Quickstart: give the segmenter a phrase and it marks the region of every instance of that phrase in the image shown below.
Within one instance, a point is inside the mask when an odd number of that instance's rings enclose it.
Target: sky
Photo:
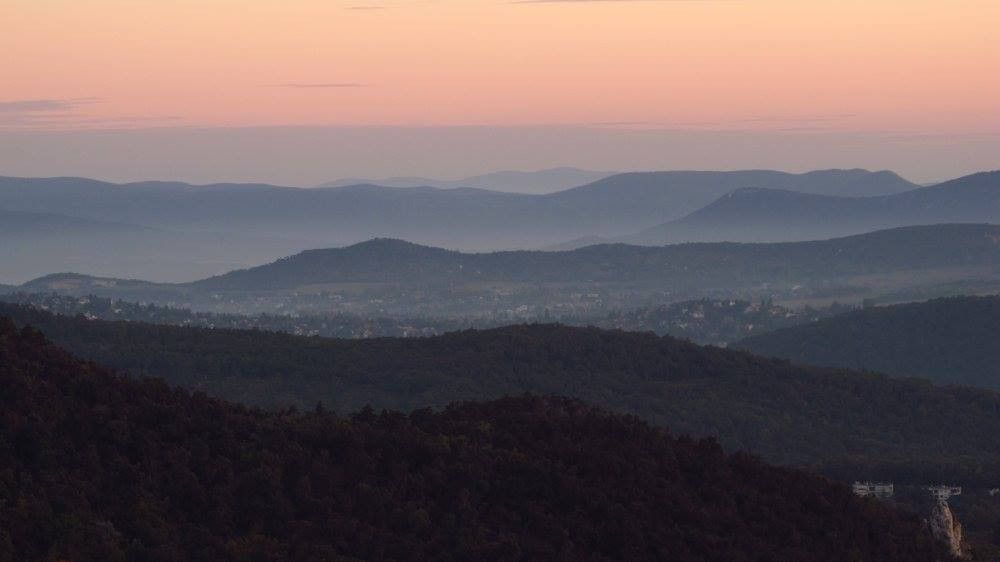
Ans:
[[[1000,105],[1000,3],[995,0],[408,0],[0,0],[0,148],[0,175],[91,175],[108,179],[252,180],[305,185],[345,176],[424,175],[454,177],[500,169],[571,165],[598,169],[875,167],[893,169],[922,182],[1000,165]],[[115,154],[122,146],[146,155],[130,163]],[[233,151],[253,162],[241,170]]]

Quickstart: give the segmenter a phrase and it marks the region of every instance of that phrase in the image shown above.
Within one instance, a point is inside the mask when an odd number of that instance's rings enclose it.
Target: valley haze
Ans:
[[[58,270],[166,281],[186,281],[264,262],[306,249],[339,246],[383,236],[460,250],[567,248],[606,240],[655,245],[688,241],[771,241],[820,239],[898,226],[939,222],[988,222],[996,220],[996,200],[990,189],[997,174],[982,174],[924,189],[888,171],[825,170],[799,174],[769,171],[706,172],[650,172],[617,174],[577,187],[542,195],[505,193],[477,188],[390,187],[367,185],[306,189],[257,184],[218,184],[197,186],[176,182],[109,183],[79,178],[0,178],[0,210],[51,215],[48,224],[9,230],[8,236],[23,241],[20,246],[6,245],[2,256],[10,264],[0,282],[20,282]],[[779,195],[792,191],[811,197],[809,211],[827,218],[781,227],[760,210],[771,208],[776,215],[796,217],[802,210],[778,196],[774,203],[755,200],[773,193]],[[912,211],[939,192],[956,200],[943,210]],[[743,221],[720,229],[717,208],[729,209],[744,202],[747,207],[728,210]],[[144,228],[131,237],[117,236],[114,224]],[[77,225],[80,219],[109,224],[105,230]],[[849,204],[864,211],[855,219]],[[970,181],[979,181],[980,187],[962,187]],[[44,251],[28,251],[33,243]],[[22,272],[14,278],[7,271]]]

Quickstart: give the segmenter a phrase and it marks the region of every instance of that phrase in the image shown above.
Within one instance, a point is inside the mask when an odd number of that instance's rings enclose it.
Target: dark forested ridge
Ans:
[[[1000,481],[1000,395],[984,390],[934,386],[929,382],[818,368],[799,367],[737,351],[700,346],[657,335],[549,325],[523,325],[482,331],[470,330],[426,338],[347,340],[299,337],[269,332],[188,328],[60,317],[25,307],[0,305],[0,313],[40,329],[59,345],[79,355],[137,375],[161,377],[177,385],[248,404],[270,407],[293,405],[308,409],[318,401],[341,413],[367,406],[403,410],[524,393],[557,394],[581,399],[613,411],[631,413],[682,434],[717,437],[724,448],[758,453],[772,462],[813,465],[838,476],[891,477],[916,483],[946,478],[987,487]]]
[[[634,418],[611,415],[568,399],[527,397],[457,405],[435,414],[427,409],[410,414],[362,412],[347,420],[328,413],[262,412],[173,389],[157,381],[135,382],[49,346],[40,334],[0,319],[0,482],[0,559],[98,560],[664,560],[947,560],[943,545],[932,540],[917,517],[903,515],[878,502],[855,498],[846,487],[797,471],[769,467],[746,455],[727,456],[714,442],[677,439]]]
[[[924,302],[869,308],[744,339],[734,345],[761,355],[786,358],[797,363],[832,366],[879,371],[893,375],[922,377],[941,383],[961,384],[1000,389],[1000,296],[974,297],[966,296],[937,299]]]

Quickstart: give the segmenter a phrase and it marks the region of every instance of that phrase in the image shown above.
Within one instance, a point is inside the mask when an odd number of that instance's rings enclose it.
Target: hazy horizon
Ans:
[[[30,2],[17,0],[0,5],[1,49],[18,55],[5,66],[0,106],[0,174],[22,176],[74,175],[113,181],[257,182],[309,186],[348,177],[418,176],[453,179],[501,170],[535,170],[562,166],[619,171],[776,169],[796,172],[829,168],[890,169],[919,184],[1000,167],[1000,74],[992,70],[1000,53],[994,30],[1000,19],[1000,4],[989,0],[844,2],[783,0],[719,1],[526,0],[511,2],[484,0],[379,1],[362,5],[346,0],[120,2],[116,0]]]
[[[308,187],[344,178],[379,178],[414,176],[451,180],[500,171],[535,171],[565,166],[589,170],[637,171],[770,169],[798,173],[820,169],[848,169],[891,170],[916,183],[931,183],[1000,167],[1000,135],[909,134],[900,132],[858,133],[811,131],[703,131],[575,126],[497,127],[337,127],[275,126],[271,127],[174,127],[135,129],[55,131],[0,131],[0,175],[23,177],[77,176],[119,183],[154,180],[196,183],[263,183]]]

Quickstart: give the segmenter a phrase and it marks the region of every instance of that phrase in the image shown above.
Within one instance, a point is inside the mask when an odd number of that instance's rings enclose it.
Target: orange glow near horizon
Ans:
[[[638,127],[777,130],[781,129],[1000,133],[1000,3],[995,0],[619,0],[527,2],[472,0],[404,1],[352,0],[4,0],[0,5],[0,47],[6,54],[0,81],[0,128],[29,129],[171,126],[318,125],[440,125],[615,124]],[[47,107],[28,104],[32,100],[54,100]]]

